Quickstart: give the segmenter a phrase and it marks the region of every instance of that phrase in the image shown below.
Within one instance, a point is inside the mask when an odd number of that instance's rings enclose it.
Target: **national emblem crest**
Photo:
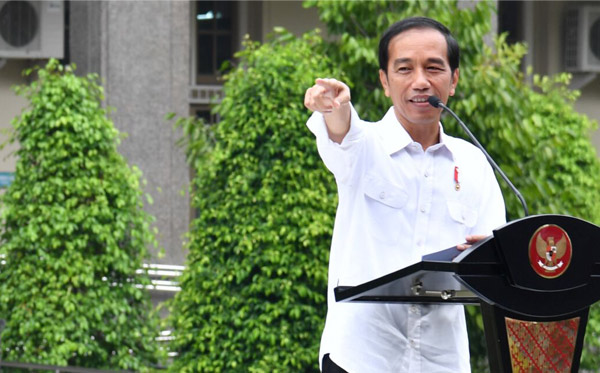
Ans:
[[[548,224],[538,228],[531,238],[529,246],[529,255],[530,263],[535,272],[542,277],[551,279],[562,275],[568,267],[571,261],[572,255],[572,250],[571,241],[566,231],[557,225]]]

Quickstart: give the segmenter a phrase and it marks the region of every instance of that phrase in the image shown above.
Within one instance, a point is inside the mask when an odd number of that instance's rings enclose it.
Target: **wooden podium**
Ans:
[[[491,371],[496,372],[578,372],[590,305],[600,299],[600,227],[577,218],[558,215],[537,215],[510,222],[494,231],[492,236],[461,252],[453,248],[427,256],[420,262],[358,286],[339,286],[334,289],[337,302],[358,302],[476,304],[481,305]]]

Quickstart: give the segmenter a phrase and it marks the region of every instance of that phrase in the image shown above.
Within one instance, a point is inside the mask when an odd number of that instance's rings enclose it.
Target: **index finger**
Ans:
[[[335,79],[327,78],[318,78],[315,80],[315,84],[316,84],[323,87],[327,89],[332,89],[336,90],[344,87],[343,83]]]
[[[329,79],[319,78],[315,80],[315,84],[326,89],[326,94],[332,94],[332,96],[335,107],[339,107],[343,104],[348,102],[351,100],[349,87],[344,83],[335,79]]]

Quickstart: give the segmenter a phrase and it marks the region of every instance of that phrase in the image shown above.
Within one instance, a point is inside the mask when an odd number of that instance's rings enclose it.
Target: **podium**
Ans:
[[[600,300],[600,227],[580,219],[561,215],[537,215],[510,222],[494,231],[493,235],[462,252],[452,248],[424,257],[421,262],[357,286],[339,286],[334,289],[336,302],[426,303],[453,304],[476,304],[481,306],[490,367],[493,372],[515,372],[532,371],[555,372],[578,372],[590,305]]]

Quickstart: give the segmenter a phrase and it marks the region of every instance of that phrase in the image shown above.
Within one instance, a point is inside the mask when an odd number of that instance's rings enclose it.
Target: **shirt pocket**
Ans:
[[[459,201],[449,200],[447,203],[449,214],[452,220],[461,224],[469,228],[474,227],[477,222],[478,218],[478,214],[476,210],[463,203]]]
[[[366,182],[364,188],[366,212],[365,216],[366,220],[365,225],[368,229],[370,234],[376,241],[388,243],[398,243],[400,235],[402,222],[402,210],[406,205],[408,201],[408,195],[403,186],[394,183],[378,176],[371,175],[366,177]]]

